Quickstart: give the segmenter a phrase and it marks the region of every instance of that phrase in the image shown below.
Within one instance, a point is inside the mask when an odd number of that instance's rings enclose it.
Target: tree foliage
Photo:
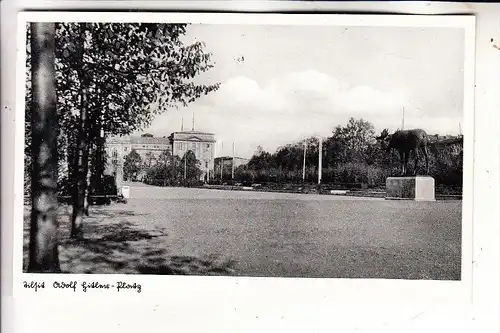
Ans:
[[[112,135],[127,135],[137,130],[141,130],[149,125],[155,116],[173,107],[185,106],[202,96],[218,89],[219,84],[205,85],[196,84],[193,79],[198,75],[213,67],[211,54],[205,52],[203,42],[185,44],[181,39],[188,29],[186,24],[99,23],[98,23],[57,23],[56,28],[56,68],[59,122],[62,134],[60,140],[65,148],[60,152],[72,154],[70,146],[74,144],[81,107],[81,87],[88,89],[87,104],[90,125],[87,134],[93,142],[103,131],[106,137]],[[29,133],[29,108],[31,97],[30,77],[32,68],[27,63],[26,94],[27,108],[26,129]],[[30,34],[28,29],[27,62],[31,54],[29,44]],[[26,147],[30,147],[28,138]]]
[[[322,183],[350,184],[361,183],[370,186],[384,185],[386,177],[397,174],[399,166],[399,158],[395,152],[388,153],[376,142],[374,126],[365,120],[351,118],[346,125],[335,127],[331,136],[322,141],[323,154],[322,159]],[[299,183],[302,181],[305,143],[307,143],[305,177],[306,182],[317,182],[318,172],[319,139],[314,137],[282,146],[274,153],[269,153],[259,147],[247,165],[238,167],[235,172],[236,181],[251,182]],[[462,182],[462,146],[433,146],[430,150],[430,173],[436,180],[437,184],[461,186]]]
[[[203,172],[200,168],[201,163],[193,152],[189,150],[182,158],[171,155],[169,151],[165,151],[157,157],[155,165],[145,167],[145,182],[149,184],[164,186],[177,186],[182,185],[187,186],[198,185],[201,183],[200,178]]]
[[[60,24],[58,30],[59,41],[58,50],[58,57],[61,61],[61,73],[65,73],[69,81],[83,80],[89,91],[89,107],[92,111],[92,120],[98,121],[105,133],[115,135],[126,135],[134,131],[147,127],[155,116],[169,108],[187,105],[201,96],[217,89],[219,84],[207,85],[199,85],[192,82],[195,77],[213,67],[210,54],[204,52],[204,44],[200,42],[185,45],[180,38],[185,34],[187,26],[183,24],[164,24],[152,25],[148,24],[104,23],[80,23],[78,24]],[[77,41],[83,39],[83,50],[80,50]],[[73,89],[79,82],[61,82],[70,84]],[[79,51],[83,52],[83,61],[78,60]],[[78,78],[78,72],[83,72],[83,77]],[[71,89],[65,89],[69,94]]]
[[[183,172],[185,181],[189,184],[195,183],[199,181],[201,176],[203,172],[200,167],[201,167],[201,161],[198,160],[194,152],[190,150],[188,150],[181,159],[181,163],[183,167]]]
[[[345,126],[338,125],[334,130],[332,136],[326,140],[326,148],[327,164],[331,166],[348,162],[368,162],[367,157],[368,149],[374,145],[374,134],[375,136],[374,126],[369,122],[362,119],[357,120],[351,117]]]
[[[135,149],[132,149],[132,151],[124,157],[123,170],[123,176],[125,180],[136,180],[139,173],[142,170],[143,166],[142,159]]]
[[[81,219],[83,208],[82,198],[93,191],[102,180],[103,167],[102,163],[106,138],[116,135],[127,135],[150,125],[155,116],[169,109],[185,106],[202,96],[218,89],[219,83],[207,85],[195,83],[197,76],[213,67],[211,54],[205,52],[203,42],[187,44],[182,40],[188,26],[184,24],[104,23],[57,23],[55,34],[55,57],[58,127],[57,137],[59,169],[63,179],[68,179],[73,182],[64,188],[75,195],[72,220]],[[28,61],[26,84],[26,150],[30,147],[30,108],[32,96],[30,80],[31,68]],[[30,42],[30,32],[28,29],[27,60],[31,55]],[[31,160],[27,157],[25,166],[29,167]],[[94,186],[87,190],[89,179]],[[89,160],[96,164],[89,168]],[[28,180],[25,185],[28,190],[30,185]]]

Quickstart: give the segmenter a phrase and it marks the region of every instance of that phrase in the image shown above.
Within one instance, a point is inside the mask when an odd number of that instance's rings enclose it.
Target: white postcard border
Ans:
[[[164,302],[191,302],[186,293],[199,295],[195,302],[217,297],[233,302],[243,299],[257,302],[264,297],[266,303],[351,303],[363,302],[386,303],[457,303],[470,301],[472,285],[472,237],[474,145],[474,102],[475,20],[473,16],[439,16],[323,14],[229,14],[197,13],[127,13],[28,12],[18,14],[18,42],[16,110],[16,136],[14,212],[15,216],[13,272],[14,297],[54,297],[63,299],[69,297],[68,291],[47,288],[36,293],[22,287],[22,281],[41,280],[52,287],[53,282],[67,281],[111,283],[123,281],[142,284],[141,293],[128,292],[112,293],[104,291],[75,292],[72,297],[83,299],[87,298],[146,297],[161,298]],[[46,274],[42,275],[22,273],[23,167],[24,121],[25,23],[31,21],[62,21],[60,20],[77,22],[152,22],[222,24],[286,24],[348,26],[411,26],[464,28],[466,33],[464,83],[464,170],[462,235],[462,281],[423,281],[367,279],[315,279],[221,277],[177,276],[111,275]]]

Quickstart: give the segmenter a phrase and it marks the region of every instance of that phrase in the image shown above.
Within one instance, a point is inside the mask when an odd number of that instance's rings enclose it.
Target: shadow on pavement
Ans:
[[[69,238],[71,225],[67,209],[61,209],[59,235],[60,240],[59,251],[60,262],[63,273],[110,274],[144,274],[167,275],[230,275],[234,273],[234,262],[222,260],[216,256],[211,255],[204,258],[189,256],[182,256],[170,253],[168,233],[164,230],[148,230],[126,219],[130,216],[136,216],[132,211],[96,209],[91,212],[90,217],[86,218],[83,227],[83,237],[79,239],[73,239]],[[28,262],[29,232],[29,212],[24,218],[24,267],[25,273]]]
[[[217,263],[217,260],[212,261],[208,260],[203,260],[195,257],[187,256],[171,256],[169,263],[157,265],[154,264],[139,266],[138,271],[143,274],[166,275],[229,275],[234,273],[234,262],[230,261],[221,262]]]

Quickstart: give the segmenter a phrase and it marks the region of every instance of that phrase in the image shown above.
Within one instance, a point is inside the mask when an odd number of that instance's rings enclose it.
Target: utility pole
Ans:
[[[323,138],[319,137],[319,144],[318,148],[319,152],[318,163],[318,185],[321,184],[322,172],[322,139]]]
[[[305,139],[304,144],[304,148],[303,165],[303,182],[305,182],[305,170],[306,160],[307,144],[307,139]]]
[[[223,158],[222,155],[219,159],[220,175],[221,182],[222,182],[223,176]]]
[[[403,105],[402,123],[402,130],[404,130],[404,124],[405,126],[404,122],[405,114],[405,109]]]
[[[224,162],[223,155],[223,141],[221,141],[221,145],[220,162],[219,164],[220,168],[220,177],[222,183],[223,177],[223,160]]]
[[[207,179],[207,183],[210,183],[210,171],[208,163],[208,161],[205,161],[206,165]]]
[[[186,180],[187,174],[187,151],[184,156],[184,180]]]
[[[232,162],[232,178],[234,181],[234,164],[235,160],[234,162],[235,154],[235,144],[233,141],[233,147]]]

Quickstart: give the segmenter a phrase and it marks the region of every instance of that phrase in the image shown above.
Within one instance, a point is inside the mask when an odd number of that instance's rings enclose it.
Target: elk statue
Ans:
[[[429,167],[428,152],[427,148],[429,141],[427,133],[423,129],[402,130],[398,130],[393,134],[389,134],[388,129],[384,129],[379,137],[376,137],[376,140],[381,143],[388,153],[392,148],[399,152],[400,157],[403,177],[407,175],[407,166],[410,154],[413,150],[415,157],[414,175],[416,175],[419,158],[418,150],[420,150],[423,154],[425,158],[426,168],[426,174],[429,174]]]

